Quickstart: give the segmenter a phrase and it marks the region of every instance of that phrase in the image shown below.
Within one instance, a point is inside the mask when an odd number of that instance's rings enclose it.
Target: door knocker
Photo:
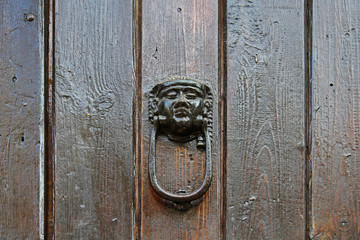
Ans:
[[[202,196],[208,189],[211,183],[212,175],[211,143],[212,131],[212,94],[209,87],[205,84],[197,80],[186,77],[179,76],[172,77],[154,87],[149,94],[149,119],[153,125],[150,138],[149,167],[149,176],[151,185],[154,191],[161,197],[171,203],[171,205],[179,209],[186,209],[199,203]],[[196,147],[200,150],[205,152],[205,174],[204,179],[200,187],[191,193],[180,193],[174,194],[163,189],[159,184],[156,174],[156,137],[159,132],[165,134],[170,141],[177,142],[187,142],[196,139]]]

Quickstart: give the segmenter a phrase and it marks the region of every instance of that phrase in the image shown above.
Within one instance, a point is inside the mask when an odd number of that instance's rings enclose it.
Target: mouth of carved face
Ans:
[[[174,111],[174,116],[178,118],[181,118],[186,117],[190,115],[190,112],[188,108],[182,107],[180,108],[176,108]]]

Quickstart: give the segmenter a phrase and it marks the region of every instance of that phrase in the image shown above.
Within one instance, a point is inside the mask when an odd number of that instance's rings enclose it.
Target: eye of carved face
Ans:
[[[190,88],[190,87],[179,86],[177,87],[171,87],[173,88],[163,90],[160,94],[161,99],[162,98],[169,99],[175,99],[182,96],[186,99],[189,100],[193,100],[199,98],[203,98],[203,94],[201,89]]]
[[[167,92],[164,97],[168,99],[175,99],[177,96],[178,95],[176,91],[172,90],[172,91]]]

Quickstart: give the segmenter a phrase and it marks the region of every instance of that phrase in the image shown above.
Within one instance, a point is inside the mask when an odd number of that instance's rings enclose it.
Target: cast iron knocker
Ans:
[[[151,186],[158,195],[171,203],[171,205],[179,209],[186,209],[197,204],[202,196],[208,189],[211,183],[212,175],[211,147],[212,123],[212,95],[209,87],[203,83],[187,77],[176,76],[170,78],[166,81],[155,86],[150,93],[149,98],[149,118],[153,125],[150,140],[149,165],[149,175]],[[176,194],[166,191],[159,185],[156,174],[156,137],[158,132],[165,134],[171,141],[178,142],[187,142],[196,139],[198,149],[205,149],[205,176],[200,188],[190,193],[180,193]]]

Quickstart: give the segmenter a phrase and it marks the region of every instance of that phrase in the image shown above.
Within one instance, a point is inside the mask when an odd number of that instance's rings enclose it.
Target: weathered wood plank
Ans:
[[[312,235],[318,239],[358,239],[360,226],[359,206],[360,196],[360,149],[359,145],[360,119],[359,111],[360,107],[360,27],[360,2],[356,0],[333,1],[323,1],[314,1],[313,12],[313,118],[312,160],[313,164],[312,175]]]
[[[39,156],[40,136],[39,132],[40,112],[40,96],[39,92],[41,73],[40,35],[39,26],[40,19],[38,1],[12,0],[0,1],[0,113],[0,233],[0,239],[39,239],[40,235],[39,224]]]
[[[219,239],[220,233],[220,148],[218,106],[218,1],[213,0],[185,1],[170,0],[152,1],[147,0],[142,3],[142,102],[142,114],[141,133],[142,139],[141,180],[141,239]],[[149,141],[152,126],[148,119],[148,92],[157,84],[170,76],[188,76],[205,82],[212,88],[214,99],[213,113],[214,117],[213,138],[213,177],[211,186],[200,204],[186,211],[182,211],[167,207],[152,190],[149,182],[148,169]],[[163,188],[173,193],[180,191],[190,193],[200,185],[204,177],[204,153],[196,149],[194,141],[189,144],[177,144],[160,135],[157,141],[157,174],[160,183]]]
[[[304,178],[305,169],[304,124],[304,83],[304,1],[270,1],[230,0],[227,4],[227,63],[228,69],[227,80],[228,90],[227,94],[228,116],[227,139],[227,177],[228,181],[227,192],[227,219],[226,223],[227,231],[227,239],[305,239],[305,208],[304,193],[305,189]]]
[[[90,0],[82,1],[57,1],[55,18],[56,96],[55,102],[56,114],[56,120],[55,207],[55,239],[130,239],[132,230],[132,207],[134,176],[134,163],[132,143],[132,102],[133,98],[132,75],[132,1],[125,0],[121,1],[115,0],[106,1]]]

